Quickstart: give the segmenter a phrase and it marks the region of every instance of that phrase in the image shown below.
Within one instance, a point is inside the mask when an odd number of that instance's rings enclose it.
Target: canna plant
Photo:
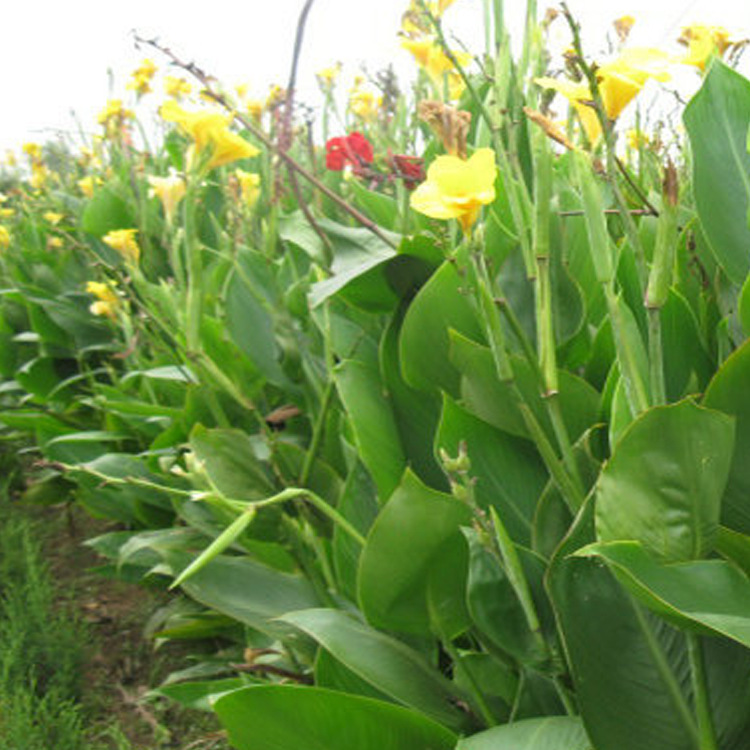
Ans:
[[[110,102],[98,155],[55,172],[41,150],[30,150],[32,176],[56,185],[45,189],[20,181],[10,191],[2,241],[2,425],[34,439],[28,500],[55,502],[69,497],[122,527],[90,542],[108,561],[102,572],[181,591],[151,624],[158,639],[212,638],[222,646],[212,657],[174,676],[154,692],[217,714],[238,750],[321,748],[596,750],[744,750],[750,741],[750,469],[748,233],[750,82],[721,60],[729,35],[692,32],[688,57],[624,48],[614,61],[594,63],[582,48],[577,24],[566,8],[540,24],[530,2],[523,54],[513,61],[500,3],[487,3],[488,53],[477,67],[447,46],[443,26],[450,3],[414,2],[404,19],[405,46],[425,69],[416,86],[431,98],[390,102],[391,84],[377,97],[360,81],[342,133],[328,137],[336,111],[330,76],[323,142],[316,150],[294,122],[294,89],[275,92],[266,112],[245,115],[202,71],[189,67],[225,114],[197,103],[165,106],[163,144],[152,153],[133,146],[131,111]],[[622,113],[649,79],[664,81],[677,64],[691,64],[702,82],[683,113],[688,142],[670,150],[640,137],[624,154],[618,149]],[[543,32],[551,22],[569,23],[575,90],[548,71]],[[567,126],[555,124],[549,90],[571,99]],[[150,66],[133,75],[137,97],[149,95],[154,73]]]

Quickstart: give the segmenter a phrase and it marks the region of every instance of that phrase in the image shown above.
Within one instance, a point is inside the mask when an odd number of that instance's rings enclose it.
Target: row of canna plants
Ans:
[[[53,503],[71,499],[121,529],[91,540],[107,575],[181,591],[148,625],[154,638],[215,644],[155,691],[190,706],[216,711],[238,749],[338,748],[498,750],[743,750],[750,740],[750,374],[749,81],[720,59],[728,40],[718,29],[695,27],[687,36],[690,60],[704,78],[683,114],[689,142],[667,149],[640,137],[624,156],[617,148],[618,113],[649,79],[667,80],[675,55],[627,47],[609,64],[588,59],[567,9],[539,24],[531,2],[524,52],[514,61],[498,3],[479,70],[444,43],[443,7],[414,3],[404,19],[404,45],[421,62],[418,102],[398,95],[390,78],[383,99],[350,114],[349,129],[317,149],[294,113],[292,93],[283,94],[263,120],[243,115],[205,74],[191,66],[208,95],[233,113],[164,105],[165,137],[153,152],[132,145],[132,113],[113,103],[102,120],[106,136],[85,167],[63,151],[29,149],[32,179],[10,181],[3,207],[0,373],[4,441],[25,440],[26,500]],[[550,76],[543,41],[549,23],[570,24],[576,81]],[[567,126],[552,121],[550,90],[572,100]],[[154,71],[145,65],[133,79],[144,93]],[[336,114],[331,94],[324,119]]]

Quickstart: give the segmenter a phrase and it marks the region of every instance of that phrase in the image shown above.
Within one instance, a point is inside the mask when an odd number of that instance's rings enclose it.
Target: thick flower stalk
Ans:
[[[170,122],[175,122],[181,130],[194,141],[192,158],[202,158],[208,154],[205,168],[209,170],[235,161],[256,156],[261,152],[245,139],[229,130],[231,118],[218,112],[205,110],[194,112],[185,111],[171,99],[162,106],[160,112],[163,119]]]
[[[413,209],[432,218],[441,219],[457,219],[464,233],[469,235],[483,205],[491,204],[495,199],[495,189],[494,185],[497,174],[494,151],[489,148],[480,148],[467,161],[452,155],[438,156],[429,168],[426,181],[419,186],[411,196],[410,203]]]
[[[140,249],[136,240],[137,229],[121,229],[108,232],[102,239],[103,242],[116,251],[123,257],[126,262],[136,266],[140,257]]]

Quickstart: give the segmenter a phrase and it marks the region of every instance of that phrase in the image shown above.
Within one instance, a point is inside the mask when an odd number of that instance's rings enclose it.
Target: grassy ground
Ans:
[[[169,648],[156,652],[143,635],[144,625],[155,609],[164,604],[164,594],[103,578],[89,571],[96,561],[92,552],[80,543],[103,530],[98,523],[77,512],[52,509],[20,510],[3,501],[0,505],[0,750],[219,750],[227,747],[211,715],[179,709],[166,701],[143,701],[144,694],[174,669],[185,664],[186,653]]]

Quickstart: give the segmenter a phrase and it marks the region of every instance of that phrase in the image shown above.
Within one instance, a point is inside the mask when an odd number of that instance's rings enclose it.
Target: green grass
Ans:
[[[80,702],[86,633],[84,624],[56,600],[53,582],[42,557],[39,528],[23,516],[12,511],[5,502],[0,507],[0,750],[108,750],[112,745],[87,738]],[[122,750],[129,750],[128,745],[118,744]]]

